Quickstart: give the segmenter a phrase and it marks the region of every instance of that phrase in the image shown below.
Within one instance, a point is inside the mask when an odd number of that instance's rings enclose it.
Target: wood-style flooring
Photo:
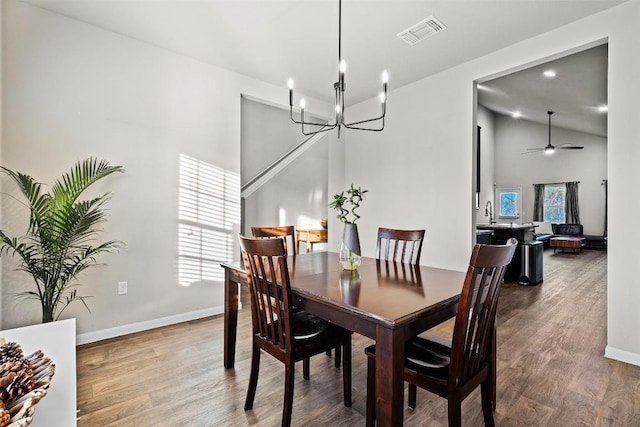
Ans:
[[[606,252],[585,250],[581,254],[557,253],[547,250],[544,256],[544,283],[528,287],[506,282],[501,293],[498,317],[498,371],[496,423],[501,426],[640,426],[640,367],[603,358],[606,340]],[[79,426],[280,426],[284,384],[284,365],[267,355],[263,355],[254,410],[244,412],[243,408],[250,364],[250,310],[244,310],[239,316],[239,331],[235,370],[223,369],[223,320],[220,316],[166,327],[79,347],[77,353]],[[301,366],[296,371],[293,424],[299,426],[343,426],[364,425],[366,386],[366,358],[362,350],[371,340],[353,334],[353,406],[343,407],[341,373],[333,368],[333,360],[323,355],[311,359],[311,381],[303,381]],[[419,389],[416,411],[404,410],[405,426],[447,426],[446,401]],[[479,395],[477,390],[463,402],[463,425],[483,426]],[[440,334],[449,334],[452,326],[450,321],[434,330]]]

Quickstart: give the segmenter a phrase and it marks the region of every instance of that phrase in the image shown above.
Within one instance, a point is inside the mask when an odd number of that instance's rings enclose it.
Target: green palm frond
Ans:
[[[107,161],[90,158],[78,162],[71,170],[54,183],[49,193],[43,193],[41,184],[28,175],[0,167],[0,171],[9,176],[17,186],[25,198],[30,209],[30,218],[28,230],[24,236],[10,238],[0,229],[0,255],[12,255],[19,260],[19,269],[29,273],[36,283],[36,291],[26,291],[19,294],[26,299],[37,298],[41,303],[43,314],[43,322],[56,320],[65,308],[74,301],[80,301],[88,308],[83,296],[78,294],[73,281],[77,279],[78,274],[90,267],[97,265],[100,254],[111,252],[123,246],[122,242],[113,240],[95,245],[99,237],[99,226],[107,219],[104,207],[111,197],[108,193],[86,200],[79,200],[83,192],[97,181],[116,172],[123,172],[122,166],[111,166]]]

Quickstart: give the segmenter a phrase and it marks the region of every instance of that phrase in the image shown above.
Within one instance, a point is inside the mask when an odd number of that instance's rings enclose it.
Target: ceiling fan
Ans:
[[[547,111],[549,119],[548,136],[549,134],[548,143],[545,147],[541,148],[529,148],[527,152],[521,154],[529,154],[543,151],[545,154],[550,155],[554,153],[556,149],[583,149],[583,146],[577,146],[570,144],[561,144],[555,146],[551,144],[551,116],[555,113],[552,111]]]

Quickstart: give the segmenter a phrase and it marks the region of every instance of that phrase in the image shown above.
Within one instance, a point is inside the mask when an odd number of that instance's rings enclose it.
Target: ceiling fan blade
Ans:
[[[520,153],[523,154],[531,154],[541,152],[545,150],[543,149],[535,149],[531,148],[526,152]]]
[[[543,151],[544,149],[545,148],[541,148],[537,147],[539,148],[527,148],[528,151]]]
[[[581,146],[577,146],[569,144],[563,144],[555,146],[555,148],[562,149],[582,149],[585,147]]]

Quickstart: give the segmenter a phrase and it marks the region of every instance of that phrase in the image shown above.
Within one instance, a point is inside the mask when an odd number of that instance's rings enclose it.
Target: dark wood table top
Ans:
[[[332,305],[354,313],[358,313],[381,325],[392,328],[398,328],[409,322],[426,310],[431,310],[440,305],[444,306],[458,300],[466,272],[382,261],[364,257],[359,268],[353,271],[343,270],[336,252],[319,252],[288,257],[288,267],[293,291],[303,299]],[[244,272],[243,267],[239,264],[223,264],[223,266]]]

